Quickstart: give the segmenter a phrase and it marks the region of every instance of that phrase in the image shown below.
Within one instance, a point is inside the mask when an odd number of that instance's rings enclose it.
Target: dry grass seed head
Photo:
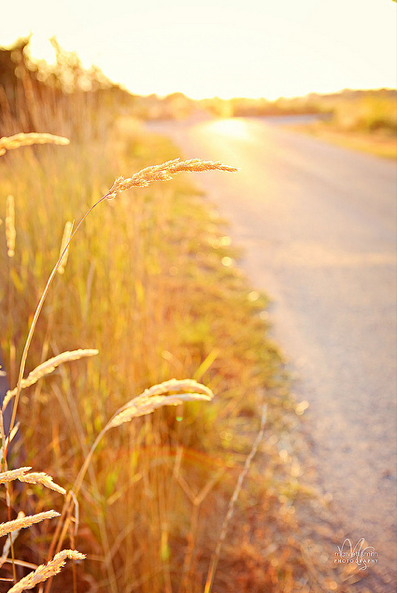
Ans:
[[[55,555],[54,558],[44,565],[40,565],[35,571],[29,574],[13,586],[7,593],[20,593],[25,590],[30,589],[54,576],[59,573],[68,558],[72,560],[81,560],[85,558],[85,555],[75,550],[63,550]]]
[[[203,385],[193,380],[188,379],[182,380],[172,379],[145,390],[142,394],[131,400],[116,412],[115,416],[109,422],[108,428],[116,427],[131,420],[136,417],[149,414],[156,409],[165,405],[177,405],[187,401],[209,401],[213,398],[213,394],[211,390]]]
[[[36,523],[38,523],[46,519],[49,519],[60,516],[60,513],[51,510],[17,519],[0,524],[0,537],[12,532],[23,528],[27,528]]]
[[[33,468],[29,467],[22,467],[15,469],[0,473],[0,483],[5,483],[10,482],[17,479],[25,474]]]
[[[18,536],[20,532],[20,530],[18,529],[9,534],[4,544],[2,554],[0,558],[0,567],[4,564],[8,557],[11,547],[14,543]],[[17,519],[21,519],[26,516],[25,515],[23,511],[19,511]]]
[[[19,481],[25,483],[41,485],[46,487],[63,495],[66,495],[66,490],[57,484],[53,482],[52,477],[47,474],[43,472],[33,472],[31,473],[22,475],[17,477]]]
[[[0,137],[0,156],[4,155],[6,151],[24,146],[38,144],[46,144],[48,143],[60,145],[67,145],[71,142],[67,138],[46,133],[21,133],[8,137]]]
[[[230,172],[237,172],[236,168],[225,165],[219,162],[203,161],[200,159],[194,159],[182,161],[178,158],[158,165],[150,166],[136,173],[129,178],[120,177],[116,179],[110,190],[105,197],[110,200],[115,198],[120,192],[125,191],[133,187],[146,187],[155,181],[166,181],[171,180],[173,175],[185,172],[201,172],[215,170]]]
[[[36,383],[38,380],[51,373],[61,364],[80,359],[84,357],[93,356],[99,353],[97,349],[79,349],[74,351],[66,351],[48,360],[41,364],[32,371],[29,374],[27,378],[22,380],[21,385],[21,389],[26,388]],[[10,401],[17,393],[17,388],[8,391],[3,401],[3,412]]]

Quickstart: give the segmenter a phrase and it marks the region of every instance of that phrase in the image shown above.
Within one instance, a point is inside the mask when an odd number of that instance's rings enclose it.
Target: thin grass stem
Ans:
[[[212,589],[214,579],[219,559],[222,545],[226,536],[229,523],[233,515],[234,507],[239,495],[244,480],[247,474],[252,461],[257,451],[259,445],[263,437],[267,413],[267,405],[263,406],[260,430],[253,445],[250,453],[247,458],[243,469],[239,477],[234,491],[228,507],[228,511],[223,522],[220,536],[213,556],[211,562],[204,591],[204,593],[210,593]]]

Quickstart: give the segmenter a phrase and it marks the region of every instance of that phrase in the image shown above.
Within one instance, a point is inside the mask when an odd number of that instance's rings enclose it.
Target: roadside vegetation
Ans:
[[[275,101],[260,99],[237,98],[229,100],[212,99],[201,102],[206,111],[218,117],[292,117],[288,125],[290,129],[316,136],[320,138],[343,146],[368,152],[386,158],[397,159],[397,91],[393,89],[380,89],[359,91],[345,90],[339,93],[324,95],[313,93],[306,96],[293,98],[280,98]],[[312,120],[299,122],[299,116],[313,116]],[[298,116],[296,123],[292,120],[294,116]]]
[[[199,194],[189,179],[179,175],[172,182],[134,188],[102,203],[83,223],[72,243],[61,273],[55,275],[32,338],[25,374],[48,359],[68,351],[89,349],[91,356],[58,366],[53,374],[22,391],[17,416],[19,431],[10,445],[8,467],[3,458],[2,471],[31,466],[33,472],[47,472],[60,487],[56,493],[42,487],[49,483],[47,478],[29,478],[21,470],[18,486],[4,488],[1,497],[0,521],[11,521],[21,510],[27,515],[62,509],[64,495],[74,485],[96,436],[104,431],[79,488],[73,511],[22,530],[0,563],[3,578],[19,578],[48,559],[56,529],[67,526],[62,545],[87,556],[44,585],[41,591],[76,591],[164,593],[202,593],[233,492],[260,427],[262,404],[268,404],[265,433],[256,462],[252,464],[228,526],[215,575],[214,589],[220,593],[316,591],[317,584],[311,584],[313,570],[296,536],[295,502],[307,493],[301,483],[302,469],[292,447],[306,403],[294,403],[288,393],[280,354],[268,335],[266,297],[251,288],[237,266],[238,253],[232,245],[226,227],[206,197]],[[0,345],[10,387],[17,385],[21,357],[36,306],[59,254],[66,222],[77,220],[108,191],[117,177],[181,156],[165,139],[147,134],[137,119],[126,115],[113,99],[120,91],[102,87],[97,73],[91,74],[91,91],[63,87],[62,79],[79,81],[81,65],[63,55],[59,47],[59,63],[50,86],[37,85],[20,58],[15,104],[3,93],[2,136],[31,131],[51,132],[70,137],[70,146],[24,146],[0,156],[0,303]],[[161,410],[105,432],[108,421],[119,408],[146,389],[171,379],[195,379],[216,395],[211,402],[192,401]]]
[[[376,91],[346,91],[337,95],[325,96],[319,102],[322,112],[330,114],[325,118],[305,124],[294,125],[293,129],[314,135],[325,140],[350,148],[359,150],[391,159],[397,159],[397,91],[384,89]]]

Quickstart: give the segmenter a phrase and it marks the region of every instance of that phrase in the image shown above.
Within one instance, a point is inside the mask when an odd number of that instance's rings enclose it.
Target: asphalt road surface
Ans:
[[[241,168],[238,174],[201,174],[196,180],[231,224],[231,237],[246,250],[242,264],[254,286],[267,292],[273,301],[270,311],[274,335],[284,352],[296,377],[294,390],[300,400],[305,399],[311,404],[307,412],[313,440],[313,450],[322,491],[333,496],[332,508],[345,536],[355,545],[361,537],[378,552],[378,564],[367,569],[373,571],[371,589],[383,593],[396,591],[396,470],[397,466],[396,375],[396,218],[397,168],[394,163],[368,155],[346,150],[294,132],[261,118],[227,120],[210,120],[194,123],[163,122],[149,125],[153,130],[170,136],[188,158],[198,157],[218,161]],[[359,583],[352,591],[361,591]]]

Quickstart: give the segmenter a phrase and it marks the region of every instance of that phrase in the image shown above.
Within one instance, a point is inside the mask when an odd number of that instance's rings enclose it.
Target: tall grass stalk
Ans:
[[[167,181],[175,174],[183,172],[217,170],[233,172],[237,170],[221,164],[194,159],[189,161],[181,161],[175,159],[159,165],[148,167],[127,179],[121,177],[116,180],[111,189],[91,206],[82,217],[72,233],[71,228],[64,235],[63,248],[57,261],[51,272],[34,313],[26,341],[23,349],[16,388],[8,393],[8,401],[15,396],[9,430],[7,437],[3,434],[3,466],[7,475],[7,455],[12,433],[14,428],[22,388],[30,385],[65,361],[71,353],[64,353],[42,364],[29,375],[28,379],[23,379],[28,353],[42,308],[56,272],[63,269],[71,242],[85,220],[97,205],[107,199],[112,199],[122,191],[135,187],[145,187],[154,181]],[[50,556],[58,535],[57,554],[53,561],[49,560],[46,567],[41,567],[11,589],[15,593],[25,588],[31,588],[36,584],[48,579],[46,591],[50,589],[52,576],[57,573],[64,562],[56,564],[59,554],[63,554],[60,549],[70,523],[72,509],[94,452],[105,433],[110,429],[140,416],[149,414],[162,405],[178,405],[185,401],[211,400],[213,392],[194,381],[187,380],[181,381],[172,380],[153,387],[127,403],[118,410],[98,435],[86,459],[76,480],[74,489],[67,497],[58,527],[63,526],[56,533],[50,551]],[[42,473],[26,474],[26,468],[22,468],[18,473],[18,479],[32,483],[40,483],[54,489],[58,488],[47,475]],[[105,545],[106,557],[110,559],[108,569],[110,590],[115,591],[115,574],[112,568],[107,539],[106,530],[102,529],[102,538]],[[15,138],[7,139],[1,138],[2,155],[7,148],[14,148]],[[34,522],[32,517],[29,524],[28,518],[14,522],[9,520],[10,525],[16,522],[15,530],[28,526]],[[14,249],[7,224],[7,241],[9,252]],[[10,515],[10,496],[7,489],[8,510]],[[34,143],[34,139],[30,138],[25,144]],[[78,553],[69,555],[77,559]],[[10,481],[5,478],[6,488]],[[15,582],[15,567],[13,562],[14,576]],[[24,145],[19,137],[17,141]],[[13,553],[12,538],[10,544]],[[52,570],[52,561],[56,569]],[[42,515],[36,520],[42,520]]]
[[[62,264],[62,261],[68,251],[71,242],[79,230],[85,220],[93,210],[97,206],[104,201],[114,199],[119,193],[135,187],[146,187],[155,181],[166,181],[171,180],[173,175],[185,172],[198,172],[216,170],[232,172],[236,172],[237,168],[226,166],[219,162],[203,161],[199,159],[194,159],[186,161],[180,161],[178,158],[159,165],[148,167],[140,171],[129,178],[120,177],[116,179],[109,191],[90,207],[80,220],[71,234],[49,277],[35,312],[23,350],[19,371],[15,397],[11,419],[9,433],[13,428],[15,423],[21,388],[28,353],[39,316],[53,279],[56,273]],[[4,456],[7,457],[7,449],[5,449]]]

